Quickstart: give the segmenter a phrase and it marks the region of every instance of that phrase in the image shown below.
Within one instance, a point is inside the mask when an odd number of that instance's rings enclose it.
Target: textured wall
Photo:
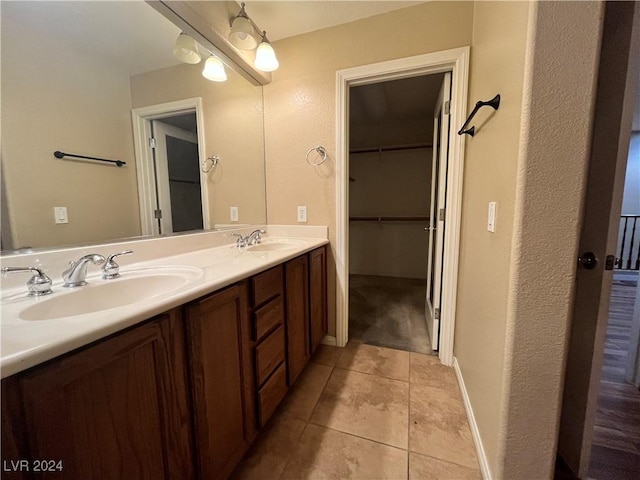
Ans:
[[[573,294],[584,185],[591,143],[591,127],[603,10],[601,2],[539,2],[533,11],[524,85],[522,131],[516,185],[515,221],[511,262],[506,332],[503,410],[499,441],[502,466],[495,472],[501,478],[549,478],[553,476],[568,331],[572,313]]]
[[[273,82],[264,87],[267,188],[267,222],[274,224],[296,224],[296,205],[307,205],[309,225],[328,225],[330,242],[335,245],[335,180],[333,159],[335,150],[335,98],[337,70],[415,55],[470,45],[473,4],[468,2],[429,2],[420,5],[283,40],[274,43],[281,65],[280,69],[273,73]],[[326,147],[331,158],[322,167],[312,168],[305,161],[305,154],[311,148],[320,144]],[[335,265],[332,254],[329,262],[330,334],[335,335]]]

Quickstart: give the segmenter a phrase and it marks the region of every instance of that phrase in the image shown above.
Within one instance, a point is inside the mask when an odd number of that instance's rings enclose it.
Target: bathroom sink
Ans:
[[[121,278],[106,281],[99,279],[92,280],[87,286],[77,287],[61,294],[37,299],[37,303],[26,308],[18,314],[21,319],[34,321],[47,320],[84,315],[145,301],[149,301],[161,296],[165,296],[183,287],[201,275],[199,269],[180,269],[157,272],[151,270],[147,272],[130,274],[123,273]],[[58,288],[57,292],[68,289]]]
[[[300,242],[290,241],[282,241],[278,240],[280,241],[266,242],[262,243],[248,247],[248,250],[253,251],[261,252],[268,251],[280,251],[294,249],[302,245]]]

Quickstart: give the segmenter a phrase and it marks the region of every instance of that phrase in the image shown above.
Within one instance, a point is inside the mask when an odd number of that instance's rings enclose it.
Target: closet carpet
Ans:
[[[399,278],[363,275],[350,275],[349,323],[349,338],[366,344],[428,354],[432,354],[431,344],[426,326],[424,311],[425,305],[426,281],[422,279]]]

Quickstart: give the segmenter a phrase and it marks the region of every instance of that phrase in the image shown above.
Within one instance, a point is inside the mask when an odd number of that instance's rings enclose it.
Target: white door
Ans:
[[[155,166],[158,209],[161,216],[159,220],[160,233],[170,233],[185,230],[184,228],[174,228],[173,221],[174,212],[172,211],[176,203],[176,197],[172,201],[170,181],[170,168],[169,150],[168,146],[173,138],[196,146],[196,154],[193,161],[197,173],[198,181],[191,174],[193,184],[189,185],[193,191],[188,197],[194,197],[191,202],[190,213],[197,216],[196,220],[202,222],[202,199],[199,178],[199,163],[197,153],[198,138],[196,133],[192,132],[164,123],[160,120],[153,120],[153,133],[156,143],[155,150]],[[183,182],[189,182],[188,175],[183,175]],[[195,226],[191,229],[204,228]]]
[[[446,73],[439,94],[434,111],[433,161],[432,166],[431,197],[427,279],[427,284],[425,310],[427,326],[431,342],[432,349],[437,350],[439,346],[440,312],[443,263],[444,237],[446,211],[445,207],[447,166],[450,124],[449,115],[449,109],[451,94],[451,73]]]

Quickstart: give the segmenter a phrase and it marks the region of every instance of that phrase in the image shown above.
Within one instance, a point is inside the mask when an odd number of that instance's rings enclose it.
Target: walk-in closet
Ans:
[[[444,74],[420,76],[350,87],[349,134],[349,338],[353,341],[423,353],[432,353],[432,342],[429,335],[425,313],[429,264],[430,234],[432,216],[433,176],[439,174],[434,168],[434,111],[445,78]]]

